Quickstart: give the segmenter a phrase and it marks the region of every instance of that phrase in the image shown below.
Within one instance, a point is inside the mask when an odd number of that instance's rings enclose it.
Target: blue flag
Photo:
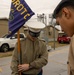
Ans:
[[[34,13],[30,8],[27,3],[23,0],[12,0],[11,7],[11,9],[9,17],[9,35],[6,37],[9,37],[16,33],[25,23],[27,21],[34,15]]]

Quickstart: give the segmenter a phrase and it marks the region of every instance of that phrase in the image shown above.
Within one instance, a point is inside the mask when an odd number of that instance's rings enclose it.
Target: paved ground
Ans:
[[[48,65],[43,68],[43,72],[44,70],[43,75],[67,75],[67,66],[66,61],[67,63],[68,54],[69,46],[65,46],[63,47],[58,48],[55,50],[51,50],[53,51],[49,52],[49,60]],[[11,74],[10,65],[11,57],[8,57],[4,58],[0,58],[0,75],[11,75],[10,72]]]
[[[67,64],[66,63],[68,59],[68,56],[69,46],[63,46],[65,47],[60,47],[55,50],[56,51],[49,52],[49,60],[48,65],[44,67],[44,74],[42,75],[67,75]]]

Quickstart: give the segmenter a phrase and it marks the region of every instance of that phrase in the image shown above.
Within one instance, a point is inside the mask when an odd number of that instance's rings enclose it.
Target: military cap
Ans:
[[[74,0],[60,0],[62,1],[58,4],[53,13],[53,18],[56,18],[56,14],[58,14],[60,10],[64,7],[65,4],[70,3],[74,3]]]
[[[41,31],[45,26],[45,24],[41,22],[37,21],[37,19],[29,19],[31,20],[27,21],[25,25],[28,27],[30,31],[37,32]]]

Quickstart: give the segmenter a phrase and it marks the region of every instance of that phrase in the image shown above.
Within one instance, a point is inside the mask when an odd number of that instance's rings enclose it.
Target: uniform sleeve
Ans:
[[[69,56],[69,64],[72,70],[74,70],[74,37],[72,37],[70,45]]]
[[[48,62],[48,53],[46,45],[45,44],[42,46],[42,50],[40,51],[42,51],[40,57],[32,62],[30,64],[31,68],[41,68],[47,64]]]
[[[10,66],[12,73],[11,71],[11,75],[18,75],[18,67],[17,69],[18,63],[18,59],[17,48],[17,44],[15,48],[16,49],[14,49],[11,62],[11,66]]]

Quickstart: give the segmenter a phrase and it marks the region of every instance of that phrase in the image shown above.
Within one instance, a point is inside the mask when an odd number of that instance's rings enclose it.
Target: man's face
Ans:
[[[69,8],[69,11],[66,7],[66,9],[62,11],[62,13],[61,17],[57,17],[56,19],[57,23],[59,23],[64,32],[68,34],[69,36],[73,36],[74,32],[74,10],[70,10]]]
[[[29,34],[34,38],[35,38],[39,37],[40,33],[40,31],[38,32],[34,32],[29,30]]]

